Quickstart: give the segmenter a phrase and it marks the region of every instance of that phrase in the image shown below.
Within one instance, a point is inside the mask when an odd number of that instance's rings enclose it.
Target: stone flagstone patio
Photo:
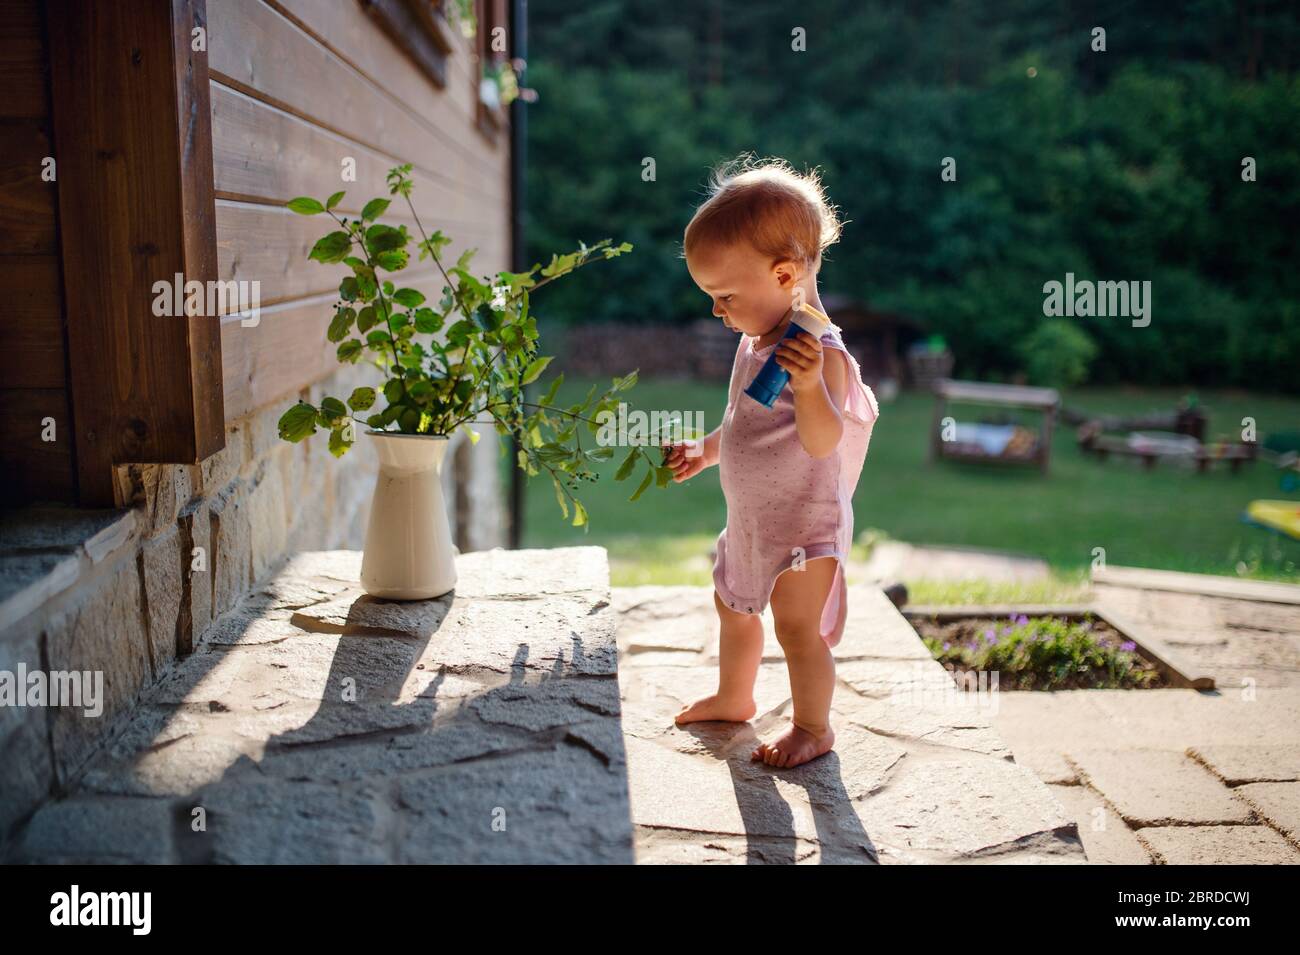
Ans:
[[[636,862],[1085,862],[1075,825],[1047,786],[1014,760],[984,712],[958,702],[950,678],[878,589],[852,587],[847,632],[837,652],[836,752],[799,768],[779,770],[748,759],[755,739],[778,729],[791,711],[785,666],[771,629],[758,686],[759,715],[749,724],[672,724],[684,701],[712,690],[716,677],[716,621],[709,588],[610,588],[604,548],[474,552],[458,555],[459,586],[443,599],[416,603],[376,602],[358,590],[358,552],[302,553],[212,628],[195,653],[173,666],[66,796],[37,810],[11,848],[8,862],[417,862],[627,863]]]
[[[1213,676],[1215,689],[1095,690],[1003,694],[994,724],[1022,763],[1033,769],[1073,814],[1090,861],[1099,864],[1300,864],[1300,586],[1171,572],[1112,568],[1094,575],[1094,599],[1108,615],[1173,649],[1192,672]]]
[[[947,671],[931,657],[915,632],[878,588],[850,586],[847,631],[835,653],[839,681],[831,715],[837,738],[834,752],[794,769],[773,768],[748,758],[755,744],[784,726],[791,712],[788,677],[769,609],[764,612],[765,650],[756,689],[757,716],[745,725],[714,722],[674,726],[673,717],[689,700],[716,691],[718,627],[710,588],[645,586],[615,589],[625,741],[638,862],[821,863],[1086,863],[1071,817],[1032,771],[1018,765],[991,725],[988,710],[961,700]]]
[[[411,603],[375,601],[358,590],[359,552],[301,553],[266,586],[256,591],[158,685],[114,745],[91,766],[74,793],[37,811],[10,854],[19,862],[419,863],[432,862],[629,862],[633,861],[607,562],[602,547],[523,551],[492,550],[459,555],[457,590],[439,600]],[[193,831],[200,814],[206,831]]]

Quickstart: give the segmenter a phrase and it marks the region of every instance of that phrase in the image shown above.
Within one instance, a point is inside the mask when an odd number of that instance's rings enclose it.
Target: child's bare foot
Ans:
[[[680,726],[691,722],[717,720],[721,721],[744,722],[753,717],[756,712],[756,705],[752,698],[745,700],[725,700],[715,694],[701,699],[685,707],[675,718],[675,723]]]
[[[823,733],[815,733],[800,727],[792,722],[790,728],[782,735],[770,744],[760,743],[752,753],[751,760],[760,759],[768,765],[784,768],[789,768],[800,765],[828,752],[832,749],[835,737],[833,732],[828,725]]]

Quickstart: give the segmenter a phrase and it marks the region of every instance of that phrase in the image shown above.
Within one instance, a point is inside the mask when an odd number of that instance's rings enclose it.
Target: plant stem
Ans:
[[[437,266],[453,295],[453,300],[467,320],[472,322],[472,317],[468,312],[460,296],[458,285],[453,283],[441,262],[437,254],[430,245],[427,234],[411,201],[408,194],[403,193],[403,197],[407,203],[408,207],[424,241],[426,249]]]
[[[587,249],[580,260],[576,261],[572,267],[565,271],[545,278],[531,286],[516,293],[506,300],[507,305],[518,299],[521,295],[534,292],[561,277],[590,263],[590,257],[592,253],[608,245],[608,240],[602,240],[595,245]]]
[[[521,404],[525,406],[535,407],[553,411],[557,413],[569,415],[592,423],[601,424],[601,422],[595,420],[563,409],[554,408],[553,406],[530,402],[522,402]]]
[[[437,266],[453,296],[453,301],[460,310],[466,321],[473,324],[473,320],[461,297],[458,283],[453,283],[436,252],[431,245],[427,234],[409,196],[409,192],[404,191],[403,196],[419,231],[424,241],[424,246]],[[467,405],[472,400],[482,379],[478,378],[473,384],[470,395],[463,404]],[[458,372],[453,381],[451,392],[454,394],[456,385],[460,382],[462,375]],[[465,347],[468,355],[468,341]]]

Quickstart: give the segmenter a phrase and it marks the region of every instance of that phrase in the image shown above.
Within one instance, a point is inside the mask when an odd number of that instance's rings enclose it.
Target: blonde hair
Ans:
[[[842,227],[837,208],[827,201],[816,169],[801,174],[783,159],[756,160],[750,152],[715,167],[710,177],[709,198],[699,206],[684,232],[683,257],[704,246],[727,246],[744,241],[774,260],[791,259],[815,271],[820,267],[822,252],[839,239]]]

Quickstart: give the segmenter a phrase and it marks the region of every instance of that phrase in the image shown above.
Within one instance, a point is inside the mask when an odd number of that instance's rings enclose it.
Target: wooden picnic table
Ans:
[[[1092,437],[1085,447],[1093,451],[1103,462],[1110,454],[1140,457],[1145,468],[1152,469],[1160,457],[1191,457],[1196,461],[1198,471],[1204,473],[1212,462],[1221,460],[1228,462],[1233,473],[1239,472],[1243,462],[1255,460],[1255,444],[1233,444],[1216,451],[1209,446],[1201,445],[1193,454],[1187,455],[1165,453],[1158,450],[1132,447],[1124,437],[1105,435],[1097,435]]]
[[[958,380],[944,378],[935,382],[933,389],[936,400],[930,455],[931,462],[939,458],[1009,464],[1037,464],[1044,474],[1048,472],[1051,440],[1055,419],[1060,406],[1060,396],[1056,389]],[[966,450],[943,440],[942,422],[950,402],[957,402],[1033,410],[1042,413],[1040,429],[1034,454],[1029,455],[994,455]]]

